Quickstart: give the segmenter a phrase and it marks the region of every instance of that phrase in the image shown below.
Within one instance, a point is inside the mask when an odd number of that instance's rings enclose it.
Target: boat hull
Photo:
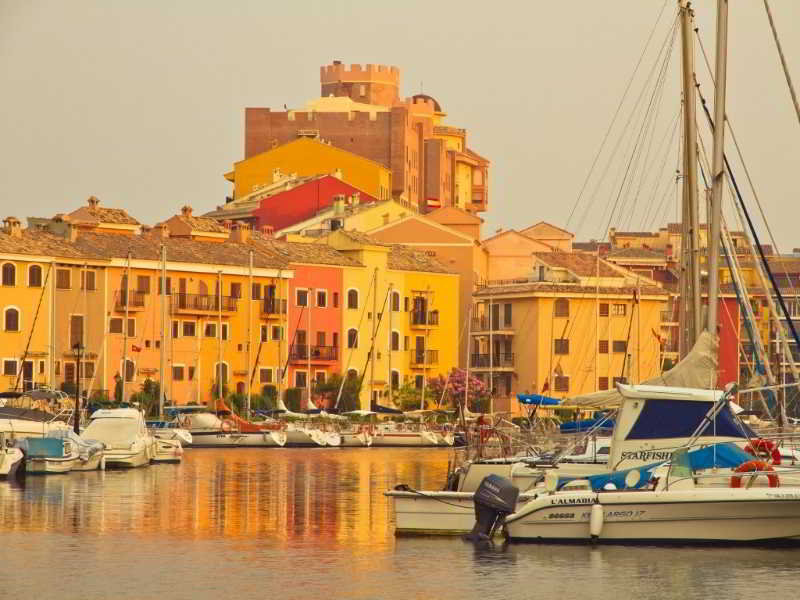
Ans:
[[[183,449],[180,442],[176,439],[161,439],[157,438],[155,441],[154,454],[151,460],[156,463],[180,463],[183,455]]]
[[[98,452],[84,461],[79,459],[72,469],[74,471],[82,471],[105,470],[105,456],[103,452]]]
[[[24,468],[25,464],[23,452],[17,448],[0,448],[0,479],[4,479],[12,477],[18,472],[20,468]]]
[[[475,523],[475,514],[472,492],[417,492],[392,490],[384,493],[393,500],[395,520],[395,535],[461,535],[470,531]]]
[[[287,442],[286,440],[286,446],[303,447],[323,447],[327,445],[327,440],[324,432],[314,429],[290,429],[286,431]]]
[[[150,464],[150,453],[146,447],[141,450],[136,452],[121,450],[107,450],[105,454],[105,461],[106,467],[115,468],[136,468]]]
[[[368,447],[372,445],[373,439],[371,434],[362,431],[360,432],[345,432],[341,433],[341,447]]]
[[[421,432],[379,432],[374,435],[372,445],[376,447],[434,447],[439,445],[436,435],[432,432],[423,431]]]

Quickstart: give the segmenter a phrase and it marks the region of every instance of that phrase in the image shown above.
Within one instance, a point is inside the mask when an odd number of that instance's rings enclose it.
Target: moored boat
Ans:
[[[82,434],[87,438],[102,442],[105,446],[105,458],[106,466],[129,468],[144,466],[148,464],[153,456],[155,439],[148,433],[142,413],[134,408],[120,408],[116,409],[101,409],[92,413],[89,424]]]

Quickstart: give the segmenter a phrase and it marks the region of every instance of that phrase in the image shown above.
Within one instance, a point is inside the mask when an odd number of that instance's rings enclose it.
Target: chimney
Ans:
[[[261,227],[261,231],[262,235],[266,238],[272,238],[274,235],[274,230],[273,226],[269,225],[262,225]]]
[[[67,238],[69,242],[73,243],[77,241],[79,229],[76,225],[70,224],[67,229],[66,234],[67,232]]]
[[[94,196],[90,196],[87,201],[88,205],[91,209],[96,209],[99,204],[99,200],[98,198]]]
[[[188,205],[184,205],[181,209],[181,214],[185,217],[191,217],[192,215],[192,207]]]
[[[343,176],[341,168],[337,168],[333,171],[332,176],[335,178],[341,180]]]
[[[245,244],[249,241],[250,237],[250,228],[248,224],[240,222],[235,222],[232,226],[231,231],[230,240],[236,242],[240,243]]]
[[[345,196],[342,194],[338,194],[333,196],[333,209],[334,215],[340,215],[344,214],[345,210]]]
[[[20,221],[16,217],[10,216],[3,220],[5,233],[15,238],[22,238],[22,231]]]

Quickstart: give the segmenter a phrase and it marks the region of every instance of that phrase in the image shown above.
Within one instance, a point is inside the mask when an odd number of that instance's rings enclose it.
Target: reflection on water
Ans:
[[[159,465],[144,469],[27,478],[22,487],[0,481],[0,582],[18,597],[101,598],[250,598],[280,594],[280,598],[435,598],[444,600],[474,598],[592,598],[603,596],[650,598],[747,598],[768,588],[779,597],[794,595],[793,570],[800,551],[788,549],[639,547],[566,545],[502,545],[477,549],[459,539],[393,538],[390,510],[381,492],[401,481],[419,488],[438,488],[444,480],[449,454],[447,450],[358,449],[188,450],[183,465]]]

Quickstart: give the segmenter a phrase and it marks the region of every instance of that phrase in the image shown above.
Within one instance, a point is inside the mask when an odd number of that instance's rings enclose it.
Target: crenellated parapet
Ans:
[[[342,82],[359,83],[376,83],[393,84],[399,88],[400,82],[400,72],[399,67],[375,64],[368,64],[364,65],[358,64],[345,65],[335,60],[333,64],[322,66],[320,70],[320,83],[325,84],[333,84]]]

